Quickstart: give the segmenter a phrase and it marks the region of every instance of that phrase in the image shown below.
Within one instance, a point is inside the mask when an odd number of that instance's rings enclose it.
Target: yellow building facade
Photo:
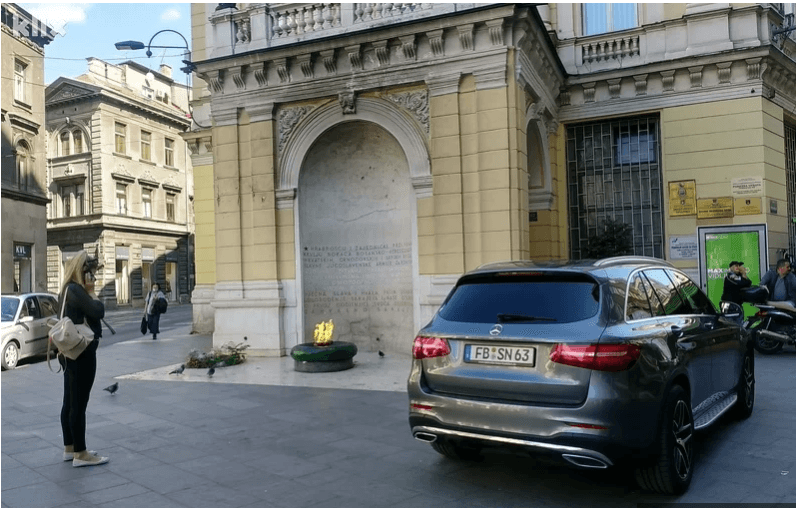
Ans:
[[[764,22],[782,23],[785,7],[770,5],[687,4],[679,7],[643,3],[603,19],[579,3],[538,7],[522,4],[336,4],[196,4],[192,7],[194,59],[198,65],[193,118],[206,127],[186,135],[194,156],[197,286],[193,296],[195,329],[214,332],[214,343],[247,341],[258,355],[285,355],[294,345],[311,340],[314,323],[333,318],[338,339],[354,342],[362,349],[409,352],[415,332],[431,317],[460,274],[492,261],[577,259],[608,218],[632,225],[634,253],[665,258],[699,278],[697,257],[672,259],[671,238],[692,237],[699,226],[753,223],[767,226],[769,260],[796,246],[792,221],[794,210],[793,154],[787,151],[796,97],[793,39],[773,40]],[[671,204],[670,190],[684,181],[695,199],[729,198],[750,177],[756,198],[740,215],[705,219]],[[603,27],[593,19],[614,20]]]

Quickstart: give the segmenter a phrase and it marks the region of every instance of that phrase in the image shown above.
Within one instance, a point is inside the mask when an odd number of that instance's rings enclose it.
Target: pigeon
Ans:
[[[169,374],[182,374],[185,368],[185,365],[181,363],[180,367],[170,372]]]
[[[207,374],[211,379],[215,372],[215,366],[211,366]]]
[[[384,353],[380,350],[379,349],[378,354],[380,358],[384,358],[385,357],[385,353]]]
[[[103,389],[104,390],[109,392],[109,393],[113,395],[118,390],[119,384],[118,382],[115,383]]]

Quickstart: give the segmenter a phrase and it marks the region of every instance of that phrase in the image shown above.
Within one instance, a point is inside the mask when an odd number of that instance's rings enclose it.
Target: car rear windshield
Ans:
[[[19,299],[15,297],[2,297],[1,311],[2,317],[2,321],[12,321],[16,315],[17,309],[19,305]]]
[[[543,272],[529,273],[514,273],[513,272],[474,276],[462,280],[440,309],[439,316],[448,321],[480,323],[515,322],[566,323],[584,320],[595,315],[599,308],[599,287],[595,280],[583,274],[547,274]]]

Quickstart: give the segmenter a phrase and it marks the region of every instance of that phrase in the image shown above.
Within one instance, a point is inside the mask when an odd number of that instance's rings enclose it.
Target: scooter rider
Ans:
[[[729,270],[724,280],[723,291],[721,298],[722,301],[728,301],[736,303],[741,306],[744,302],[743,296],[741,289],[746,288],[751,286],[751,281],[747,275],[747,270],[743,265],[745,264],[740,261],[731,261],[729,265]]]
[[[786,302],[796,307],[796,275],[790,272],[790,262],[786,259],[780,259],[777,263],[776,268],[768,271],[761,280],[760,285],[767,287],[770,297],[770,301],[777,301]]]

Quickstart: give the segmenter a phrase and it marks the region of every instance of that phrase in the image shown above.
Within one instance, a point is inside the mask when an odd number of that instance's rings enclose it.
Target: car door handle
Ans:
[[[683,331],[681,327],[674,325],[671,326],[671,331],[674,336],[679,339],[683,336]]]

